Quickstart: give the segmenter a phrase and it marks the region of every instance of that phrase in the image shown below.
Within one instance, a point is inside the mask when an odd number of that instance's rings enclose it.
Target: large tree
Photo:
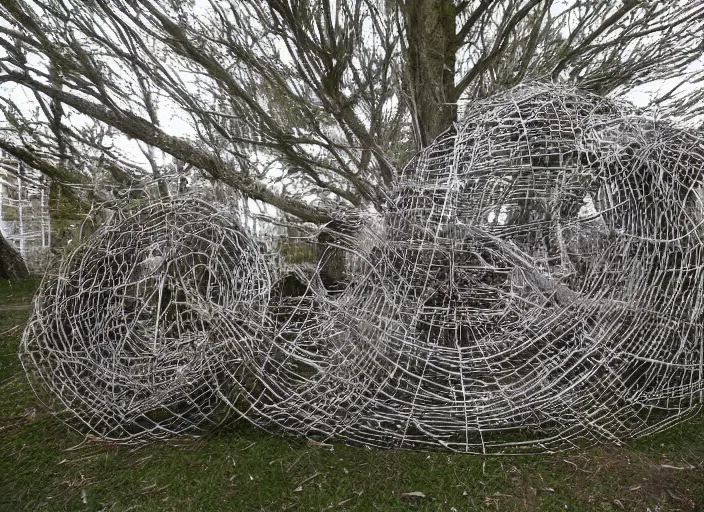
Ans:
[[[20,254],[14,246],[3,236],[2,232],[0,232],[0,279],[19,280],[29,278],[30,274],[26,265]]]
[[[100,164],[130,169],[114,142],[120,136],[136,141],[158,174],[157,153],[163,153],[234,187],[247,197],[265,202],[302,221],[329,223],[335,208],[377,203],[380,187],[390,184],[408,158],[453,124],[462,101],[473,101],[531,78],[570,82],[599,93],[617,95],[654,80],[664,79],[672,86],[654,99],[655,104],[668,105],[677,113],[693,112],[702,92],[690,86],[683,95],[681,83],[696,84],[702,76],[704,0],[591,0],[196,0],[0,0],[0,83],[13,93],[2,100],[6,131],[0,132],[0,143],[35,167],[59,174]],[[17,91],[24,91],[36,108],[16,104]],[[38,147],[53,157],[38,158],[34,149]]]

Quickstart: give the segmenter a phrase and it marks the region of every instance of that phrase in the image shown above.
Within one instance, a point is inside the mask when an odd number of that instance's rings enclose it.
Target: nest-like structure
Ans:
[[[645,116],[630,106],[571,89],[544,85],[525,85],[467,107],[461,121],[422,152],[403,170],[379,218],[338,219],[316,238],[329,244],[319,265],[286,269],[273,284],[260,248],[233,219],[234,215],[193,200],[168,200],[125,211],[71,255],[43,283],[21,348],[23,361],[34,382],[43,381],[59,412],[69,412],[100,436],[127,441],[200,432],[232,410],[266,429],[323,440],[338,439],[374,447],[435,448],[478,453],[539,452],[565,450],[591,442],[616,442],[658,431],[699,411],[704,391],[704,141],[696,133]]]
[[[66,257],[55,272],[47,273],[36,295],[34,310],[20,346],[20,358],[37,392],[61,417],[100,437],[118,441],[139,441],[197,434],[223,421],[230,409],[222,404],[223,397],[235,402],[237,383],[225,389],[221,387],[223,367],[235,374],[241,359],[228,348],[243,338],[254,339],[261,335],[271,285],[268,268],[257,244],[244,233],[233,212],[221,211],[205,202],[186,198],[144,202],[123,209],[94,235]]]
[[[699,410],[703,388],[702,316],[704,300],[702,247],[704,142],[691,132],[641,116],[633,107],[569,89],[550,86],[523,86],[468,108],[464,121],[438,139],[407,166],[391,194],[381,221],[363,228],[355,240],[337,243],[336,251],[348,244],[349,287],[340,295],[328,296],[312,279],[293,316],[305,320],[295,330],[277,329],[264,344],[252,350],[249,371],[263,384],[250,396],[248,416],[260,425],[321,439],[336,438],[376,447],[438,448],[477,453],[558,451],[598,441],[618,442],[660,430]]]
[[[365,358],[364,364],[350,356],[336,372],[340,394],[349,394],[349,382],[364,383],[356,388],[366,399],[354,425],[344,427],[343,436],[356,442],[378,446],[438,447],[467,452],[537,452],[567,449],[591,441],[619,441],[660,430],[700,409],[703,386],[704,267],[702,181],[704,169],[704,141],[690,132],[640,116],[632,107],[573,90],[546,86],[523,86],[467,108],[464,121],[437,140],[408,165],[393,191],[381,227],[362,236],[375,241],[359,274],[337,304],[336,320],[349,353]]]

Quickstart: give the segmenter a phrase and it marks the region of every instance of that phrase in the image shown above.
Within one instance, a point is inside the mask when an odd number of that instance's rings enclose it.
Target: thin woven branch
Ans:
[[[25,368],[96,434],[125,441],[198,432],[203,424],[220,421],[221,401],[254,423],[275,432],[382,447],[435,448],[481,453],[562,451],[592,442],[618,442],[660,430],[699,411],[704,391],[703,173],[704,141],[696,133],[644,117],[630,106],[557,86],[525,85],[467,108],[464,121],[435,141],[404,169],[380,218],[337,223],[347,229],[325,235],[330,244],[323,261],[339,270],[342,256],[349,284],[343,291],[325,285],[320,266],[287,271],[272,283],[259,247],[229,217],[199,202],[157,202],[108,226],[62,264],[60,272],[43,283],[21,348]],[[164,289],[177,294],[164,303]]]

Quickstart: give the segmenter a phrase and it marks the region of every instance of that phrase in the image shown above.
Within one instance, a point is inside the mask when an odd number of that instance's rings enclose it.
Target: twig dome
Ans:
[[[228,345],[242,338],[256,337],[262,325],[270,287],[268,270],[257,245],[244,232],[231,213],[218,211],[215,207],[193,198],[146,202],[118,212],[118,216],[65,258],[55,273],[47,274],[36,295],[34,310],[23,337],[19,355],[37,393],[72,424],[81,424],[95,435],[112,440],[137,441],[201,433],[203,429],[222,420],[230,410],[222,405],[222,398],[237,392],[235,387],[227,390],[218,387],[216,378],[223,368],[236,369],[241,361],[229,357]]]
[[[341,300],[345,317],[356,350],[374,359],[379,367],[366,392],[373,397],[363,419],[345,434],[356,442],[380,446],[437,447],[467,452],[548,451],[567,449],[591,441],[616,441],[657,431],[699,410],[703,383],[702,339],[704,293],[702,249],[704,142],[688,131],[641,117],[632,107],[566,88],[534,85],[521,87],[469,107],[462,122],[441,137],[409,164],[392,192],[381,233],[367,233],[377,244],[366,269]]]
[[[232,409],[258,425],[290,434],[380,447],[433,448],[482,453],[558,451],[597,441],[619,442],[662,429],[698,411],[704,391],[704,142],[696,133],[644,116],[632,107],[568,88],[532,83],[467,107],[462,121],[424,150],[405,168],[389,194],[386,211],[354,233],[339,233],[334,251],[346,251],[350,285],[340,293],[327,293],[316,266],[297,276],[299,292],[281,294],[282,280],[273,285],[260,247],[229,215],[195,199],[154,202],[126,211],[68,257],[41,285],[20,352],[31,379],[50,391],[58,411],[80,420],[99,436],[126,441],[200,432]]]

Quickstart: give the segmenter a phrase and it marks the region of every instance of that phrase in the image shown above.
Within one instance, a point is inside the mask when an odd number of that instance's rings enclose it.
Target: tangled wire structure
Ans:
[[[364,420],[346,433],[356,441],[383,446],[437,446],[465,452],[566,450],[586,441],[617,441],[657,431],[700,409],[702,392],[703,296],[702,265],[704,142],[692,133],[638,116],[631,107],[561,87],[524,86],[470,107],[464,122],[438,139],[403,171],[383,219],[382,237],[372,233],[378,243],[366,271],[340,301],[355,350],[372,354],[382,380],[370,376],[372,395]]]
[[[234,372],[240,361],[222,358],[229,354],[227,346],[241,338],[257,338],[264,321],[270,283],[269,271],[257,245],[228,212],[221,212],[205,202],[193,199],[173,199],[143,204],[122,211],[62,261],[57,272],[46,275],[36,295],[34,309],[20,347],[21,360],[39,397],[73,425],[78,421],[93,434],[110,440],[129,441],[169,438],[184,434],[196,434],[225,419],[230,410],[222,404],[222,396],[232,399],[231,390],[213,386],[224,365]]]
[[[318,272],[298,273],[299,290],[288,290],[283,279],[273,281],[258,247],[226,214],[217,215],[198,202],[196,222],[176,200],[156,204],[111,225],[63,263],[58,274],[42,285],[22,347],[23,361],[68,408],[98,434],[122,440],[193,432],[219,415],[222,402],[256,424],[274,431],[324,440],[335,439],[375,447],[436,448],[475,453],[532,453],[570,449],[591,442],[619,442],[665,428],[699,411],[704,391],[703,311],[704,140],[694,132],[641,114],[631,106],[560,86],[528,84],[469,106],[461,122],[437,139],[404,169],[379,216],[352,222],[335,238],[334,255],[342,254],[349,284],[342,292],[328,293]],[[162,310],[164,278],[180,297]],[[160,247],[158,272],[144,269],[154,247]],[[158,212],[157,227],[145,228],[149,212]]]
[[[632,107],[570,89],[536,85],[521,87],[472,106],[465,114],[465,121],[439,138],[407,166],[390,195],[388,207],[378,223],[367,226],[348,246],[349,287],[338,298],[315,292],[318,308],[300,308],[298,315],[316,310],[317,338],[326,341],[315,351],[297,348],[302,336],[275,336],[251,370],[265,383],[262,393],[250,398],[252,421],[299,435],[340,439],[376,447],[437,448],[476,453],[558,451],[593,442],[616,442],[661,430],[699,410],[702,393],[702,247],[704,143],[692,133],[639,115]]]

